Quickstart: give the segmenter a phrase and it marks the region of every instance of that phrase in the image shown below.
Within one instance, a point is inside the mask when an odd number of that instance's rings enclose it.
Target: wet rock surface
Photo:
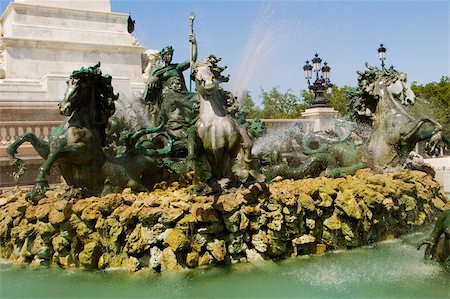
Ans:
[[[173,271],[185,268],[274,259],[279,259],[308,254],[322,254],[328,250],[347,249],[397,237],[435,220],[439,212],[450,208],[450,203],[440,192],[439,184],[424,172],[409,170],[385,174],[377,174],[364,168],[352,176],[334,179],[322,177],[300,180],[279,180],[267,185],[258,183],[246,188],[235,189],[221,195],[199,196],[190,193],[187,188],[180,188],[177,184],[150,192],[134,194],[127,188],[120,194],[111,194],[101,198],[63,199],[63,188],[47,192],[46,196],[35,206],[25,200],[26,190],[17,189],[0,193],[0,256],[17,262],[38,265],[57,265],[63,268],[80,267],[91,269],[101,269],[111,267],[121,267],[130,271],[149,269],[157,271]]]

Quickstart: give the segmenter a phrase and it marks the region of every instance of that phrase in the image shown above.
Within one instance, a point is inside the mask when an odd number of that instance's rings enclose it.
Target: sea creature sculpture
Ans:
[[[340,136],[336,133],[328,134],[330,132],[316,132],[304,134],[300,143],[302,152],[308,157],[298,166],[293,167],[288,164],[269,165],[264,169],[270,178],[279,175],[284,177],[297,179],[322,175],[332,177],[351,175],[361,168],[367,167],[377,170],[402,166],[408,167],[408,158],[418,142],[427,141],[426,150],[429,155],[437,154],[444,143],[450,144],[450,139],[442,134],[442,126],[436,121],[428,117],[415,118],[407,113],[403,106],[415,104],[415,95],[406,81],[406,74],[399,72],[392,68],[378,68],[367,66],[368,70],[359,73],[358,81],[359,89],[351,100],[355,121],[354,128],[365,128],[370,134],[366,132],[359,137],[363,140],[362,144],[357,144],[349,137],[358,130],[347,130],[347,134]]]
[[[426,245],[426,247],[424,255],[425,259],[432,259],[437,261],[442,264],[447,271],[450,272],[450,209],[442,212],[438,218],[436,222],[433,230],[428,238],[417,246],[418,251],[422,245]]]
[[[263,172],[270,178],[277,176],[281,176],[286,178],[299,179],[307,177],[315,177],[323,175],[329,177],[337,177],[354,174],[358,170],[368,166],[364,158],[364,146],[356,143],[351,137],[353,129],[353,123],[344,121],[336,122],[336,127],[342,128],[342,130],[330,130],[323,132],[314,132],[302,134],[299,146],[301,151],[306,157],[297,167],[285,162],[275,165],[263,166]]]

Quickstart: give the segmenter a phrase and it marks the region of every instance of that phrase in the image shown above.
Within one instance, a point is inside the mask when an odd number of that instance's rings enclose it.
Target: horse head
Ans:
[[[221,59],[213,55],[211,55],[196,63],[194,66],[192,75],[196,83],[196,87],[199,92],[207,95],[211,95],[219,89],[219,84],[223,82],[228,82],[229,78],[225,77],[220,74],[227,68],[218,66],[217,64]]]
[[[90,80],[93,74],[100,72],[99,68],[100,64],[98,64],[93,67],[86,68],[82,68],[74,71],[66,82],[67,84],[67,88],[65,92],[63,100],[58,104],[59,109],[61,114],[67,116],[71,115],[76,109],[84,106],[87,104],[85,102],[89,100],[89,93],[92,92],[92,86],[93,80]]]
[[[72,113],[78,105],[77,104],[79,97],[79,87],[78,82],[79,80],[71,77],[66,81],[67,85],[67,88],[63,99],[58,105],[59,110],[61,115],[68,116],[72,114]]]
[[[405,73],[395,71],[394,69],[388,69],[391,72],[390,76],[391,80],[389,82],[390,84],[386,87],[387,91],[393,95],[396,99],[400,100],[401,104],[405,105],[413,105],[415,102],[415,95],[410,86],[407,82],[407,77]]]
[[[411,88],[407,82],[407,77],[405,73],[396,71],[392,66],[390,69],[384,68],[380,69],[370,66],[366,63],[367,70],[364,72],[358,72],[359,76],[358,81],[361,90],[377,99],[386,96],[392,96],[392,98],[399,100],[404,105],[413,105],[415,102],[415,95]]]
[[[67,88],[63,99],[58,105],[61,114],[67,116],[72,115],[77,109],[84,108],[88,109],[89,114],[88,116],[95,122],[103,122],[112,115],[115,111],[114,101],[119,97],[113,93],[113,89],[111,85],[112,76],[106,75],[101,75],[100,62],[95,65],[87,68],[82,67],[80,70],[73,71],[73,72],[67,81]]]

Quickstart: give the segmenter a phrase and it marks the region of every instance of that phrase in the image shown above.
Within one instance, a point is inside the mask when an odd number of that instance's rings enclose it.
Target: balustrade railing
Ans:
[[[0,146],[6,146],[18,139],[22,134],[26,132],[30,132],[34,134],[41,139],[48,140],[48,135],[52,128],[56,127],[61,124],[61,121],[11,121],[9,122],[0,122]]]

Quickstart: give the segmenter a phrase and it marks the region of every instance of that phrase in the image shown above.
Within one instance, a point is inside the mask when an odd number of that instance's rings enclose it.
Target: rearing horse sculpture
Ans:
[[[307,159],[299,166],[291,166],[285,163],[264,166],[264,171],[271,177],[280,176],[297,179],[322,175],[333,177],[353,174],[359,169],[367,167],[381,170],[385,167],[393,167],[405,165],[410,153],[418,142],[427,140],[426,151],[432,155],[438,152],[442,143],[450,144],[449,138],[442,136],[442,126],[433,119],[426,117],[415,118],[406,112],[403,106],[415,104],[415,95],[406,81],[406,75],[393,69],[380,69],[366,65],[368,69],[364,72],[358,72],[359,76],[358,81],[359,89],[354,92],[350,100],[351,110],[355,113],[354,118],[359,125],[358,130],[369,131],[369,135],[364,132],[364,142],[358,146],[351,138],[352,129],[344,138],[339,138],[335,140],[324,138],[328,133],[313,133],[304,135],[300,146]]]
[[[31,199],[35,200],[43,196],[48,188],[47,176],[52,166],[57,163],[67,183],[72,186],[85,188],[91,190],[98,188],[103,183],[97,181],[103,179],[101,175],[97,175],[99,167],[103,164],[105,159],[102,148],[106,140],[105,130],[109,118],[115,111],[114,101],[119,97],[114,95],[110,75],[103,76],[99,68],[100,63],[94,66],[74,71],[67,82],[68,86],[64,98],[58,105],[61,115],[68,116],[59,126],[51,130],[48,137],[48,142],[40,139],[31,133],[26,133],[8,147],[7,152],[11,162],[16,165],[23,165],[20,159],[15,157],[18,147],[25,142],[30,142],[39,154],[46,162],[41,166],[31,194]]]
[[[195,124],[197,136],[200,140],[211,169],[212,179],[217,180],[224,178],[230,179],[233,173],[232,168],[238,154],[242,147],[244,151],[243,158],[244,162],[244,166],[251,174],[251,151],[252,143],[244,128],[241,128],[229,114],[226,109],[226,101],[227,93],[220,87],[220,83],[226,82],[230,79],[221,75],[221,72],[226,68],[216,65],[221,60],[213,55],[210,56],[196,63],[193,69],[193,79],[195,77],[196,89],[199,105],[199,114],[198,119]]]
[[[155,157],[169,154],[172,148],[172,140],[169,135],[161,131],[161,127],[151,128],[145,128],[128,135],[125,153],[116,157],[105,154],[103,148],[106,143],[106,128],[109,119],[115,111],[114,101],[119,97],[113,93],[110,75],[102,75],[99,63],[94,66],[74,71],[68,81],[68,85],[64,98],[58,105],[61,114],[67,116],[60,126],[53,129],[49,134],[48,141],[42,140],[31,133],[26,133],[8,147],[7,152],[12,164],[20,167],[19,174],[23,172],[23,162],[15,156],[20,145],[28,140],[45,161],[39,171],[33,190],[28,196],[31,200],[35,201],[44,196],[48,187],[47,176],[52,166],[58,166],[68,186],[75,188],[82,188],[82,196],[96,195],[117,192],[129,187],[134,191],[145,191],[152,187],[160,178],[159,164]],[[166,139],[166,145],[162,146],[152,142],[158,138]],[[157,132],[155,137],[149,139],[143,137]]]
[[[408,114],[402,106],[413,105],[415,102],[415,95],[406,81],[406,74],[397,71],[392,68],[388,69],[384,68],[380,69],[366,65],[368,69],[364,72],[358,72],[359,76],[358,80],[361,91],[360,113],[370,117],[373,129],[369,141],[367,150],[369,159],[368,163],[373,167],[394,166],[401,165],[405,163],[409,153],[413,150],[416,144],[421,141],[428,140],[427,145],[428,154],[432,154],[437,152],[442,141],[446,141],[442,136],[442,127],[439,123],[432,119],[427,117],[421,117],[417,119]]]

